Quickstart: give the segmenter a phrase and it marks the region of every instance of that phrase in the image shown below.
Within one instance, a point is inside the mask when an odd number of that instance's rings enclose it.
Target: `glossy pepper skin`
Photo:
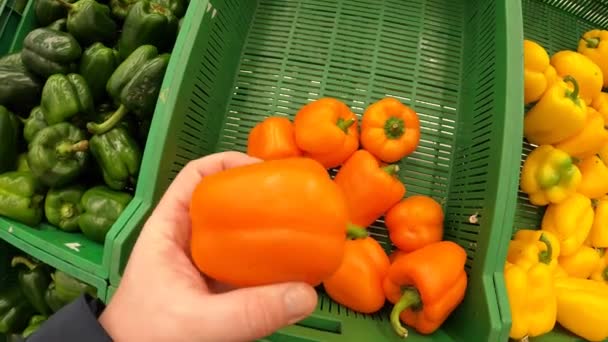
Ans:
[[[597,154],[600,150],[608,141],[608,130],[605,129],[605,123],[603,118],[596,110],[591,107],[587,107],[587,117],[586,122],[581,131],[570,137],[556,144],[555,147],[567,153],[572,157],[583,159]]]
[[[125,59],[140,46],[150,44],[155,46],[161,51],[166,51],[170,50],[174,43],[177,35],[178,24],[178,20],[170,10],[156,3],[153,3],[147,0],[141,0],[133,5],[128,14],[125,20],[118,44],[118,48],[121,58]]]
[[[110,16],[110,9],[109,7],[94,0],[79,0],[72,4],[63,0],[54,0],[57,1],[68,9],[67,28],[69,32],[83,45],[89,45],[96,42],[104,42],[109,43],[115,41],[117,34],[117,25]]]
[[[533,150],[528,156],[525,161],[521,172],[520,185],[521,190],[527,194],[531,203],[537,205],[546,205],[550,203],[559,203],[565,200],[569,196],[576,192],[582,178],[581,173],[577,166],[573,164],[573,160],[568,154],[549,145],[542,145]]]
[[[545,92],[553,83],[558,78],[554,67],[550,65],[550,61],[549,56],[544,48],[537,43],[529,40],[524,40],[524,104],[529,104],[538,101]]]
[[[45,214],[48,222],[64,231],[73,232],[79,230],[78,222],[80,216],[84,210],[81,204],[81,199],[85,191],[84,187],[80,185],[71,185],[66,187],[50,189],[45,200]]]
[[[41,107],[39,106],[33,109],[30,113],[29,117],[24,121],[23,136],[25,140],[28,144],[32,142],[35,136],[38,132],[44,128],[49,127],[45,119],[45,115]]]
[[[607,284],[608,284],[608,255],[605,248],[600,248],[595,250],[599,257],[599,259],[594,270],[593,271],[590,276],[590,279]]]
[[[324,280],[323,285],[328,295],[335,301],[353,310],[363,313],[374,313],[382,308],[386,299],[383,288],[383,281],[390,266],[389,258],[378,242],[368,235],[367,231],[360,228],[350,228],[348,232],[348,239],[345,246],[343,260],[339,268],[328,278]]]
[[[562,202],[558,204],[553,204],[549,205],[544,215],[541,226],[543,230],[555,234],[560,242],[560,252],[562,256],[568,256],[574,254],[583,244],[592,226],[594,214],[590,199],[577,193],[572,195]]]
[[[454,242],[444,241],[431,244],[396,259],[391,265],[384,283],[385,293],[389,301],[395,304],[390,316],[390,321],[397,335],[407,338],[408,332],[401,324],[400,319],[421,334],[430,334],[438,329],[463,299],[467,285],[467,277],[464,269],[466,258],[466,251]]]
[[[48,77],[54,74],[66,74],[73,70],[77,61],[80,57],[82,53],[81,47],[77,41],[71,34],[47,28],[39,28],[30,32],[26,37],[23,43],[23,48],[21,55],[23,62],[27,69],[43,77]]]
[[[36,20],[40,26],[47,26],[58,20],[67,17],[67,8],[62,4],[56,0],[37,0],[35,3],[35,12]],[[64,0],[69,3],[75,2],[74,0]]]
[[[44,197],[42,188],[36,178],[29,172],[8,172],[0,175],[0,215],[13,219],[32,227],[36,226],[41,222],[43,214],[42,205]]]
[[[426,196],[416,195],[405,199],[391,208],[386,215],[385,221],[389,234],[390,238],[394,245],[404,252],[411,252],[427,245],[441,241],[443,236],[443,224],[444,214],[441,205],[431,198]]]
[[[554,144],[562,141],[574,135],[583,129],[585,125],[587,117],[587,107],[584,101],[579,96],[579,88],[577,80],[571,76],[567,76],[562,80],[557,80],[544,94],[541,98],[526,114],[524,120],[524,136],[530,142],[537,145],[550,144]]]
[[[388,163],[393,163],[412,153],[417,148],[420,138],[420,121],[415,111],[394,98],[385,98],[368,107],[363,116],[361,126],[361,143],[364,148],[381,160]]]
[[[25,172],[31,172],[27,160],[27,153],[23,153],[18,156],[17,164],[17,168],[16,171]]]
[[[60,123],[55,125],[49,126],[41,130],[30,144],[28,154],[28,163],[33,174],[45,184],[50,187],[61,187],[77,179],[85,169],[89,160],[88,145],[84,132],[79,129],[75,126],[69,123]]]
[[[595,202],[595,213],[592,226],[586,241],[590,246],[597,248],[608,248],[608,196],[604,196]]]
[[[218,281],[238,287],[262,285],[290,281],[300,281],[316,286],[335,272],[340,266],[344,252],[348,214],[344,196],[322,165],[308,158],[292,158],[262,162],[227,170],[203,178],[193,193],[190,209],[192,225],[191,251],[193,260],[198,269]]]
[[[131,8],[134,4],[140,1],[141,0],[110,0],[110,5],[112,13],[112,15],[116,18],[120,20],[124,20],[127,16],[127,15]]]
[[[0,173],[14,170],[17,160],[18,146],[19,148],[20,125],[16,116],[5,107],[0,104]]]
[[[96,297],[97,293],[96,289],[58,270],[51,274],[52,281],[45,294],[45,300],[54,313],[63,307],[76,299],[83,294],[88,294],[93,297]]]
[[[96,186],[86,191],[80,201],[84,211],[79,218],[79,226],[84,235],[91,240],[100,243],[104,243],[105,237],[112,226],[126,208],[132,199],[130,194],[113,190],[105,186]]]
[[[18,274],[18,281],[24,296],[25,296],[30,305],[39,313],[44,315],[48,315],[52,312],[45,301],[45,293],[51,281],[50,275],[47,270],[44,264],[34,262],[24,257],[18,256],[13,258],[11,264],[13,268],[17,267],[21,267]]]
[[[376,157],[366,150],[358,150],[344,163],[335,177],[334,181],[344,193],[349,210],[350,223],[363,228],[368,227],[402,199],[406,192],[406,188],[398,178],[397,173],[399,169],[397,165],[382,166]]]
[[[67,19],[65,18],[61,18],[63,19],[59,19],[53,22],[47,26],[46,27],[50,29],[65,32],[67,32]]]
[[[142,153],[137,143],[131,136],[125,127],[119,127],[114,128],[110,131],[101,135],[95,135],[90,140],[90,149],[93,156],[102,170],[104,181],[111,188],[115,190],[123,190],[127,185],[136,185],[142,157]]]
[[[555,234],[546,231],[522,229],[518,230],[510,242],[508,247],[507,262],[522,266],[525,270],[540,262],[546,264],[552,272],[558,267],[558,257],[560,254],[560,244]]]
[[[14,110],[26,112],[39,104],[42,85],[39,79],[30,72],[22,68],[6,65],[0,65],[0,105],[4,105]]]
[[[603,86],[608,88],[608,31],[604,30],[595,29],[585,32],[579,40],[577,51],[591,60],[599,67],[602,72]]]
[[[91,114],[94,110],[94,106],[91,92],[85,79],[80,74],[72,74],[64,75],[58,74],[49,77],[42,91],[41,108],[45,115],[45,121],[50,125],[68,121],[75,116],[79,114]]]
[[[586,279],[595,271],[600,261],[600,256],[597,250],[587,245],[582,245],[575,253],[567,256],[559,256],[559,264],[570,277]]]
[[[30,317],[34,312],[34,310],[29,303],[18,286],[13,286],[0,292],[0,334],[21,333],[26,326]]]
[[[551,57],[551,63],[555,68],[558,76],[564,77],[570,75],[576,79],[580,88],[580,98],[584,101],[586,105],[590,105],[594,99],[598,96],[602,89],[603,83],[603,77],[601,69],[589,58],[579,53],[572,51],[564,50],[558,52]]]
[[[79,72],[87,82],[95,103],[101,100],[106,96],[106,84],[120,63],[120,58],[117,51],[102,44],[104,43],[97,42],[86,49],[83,54],[81,59]]]
[[[318,161],[327,168],[337,167],[345,161],[359,148],[359,135],[357,125],[357,118],[343,102],[333,98],[322,98],[306,105],[299,110],[295,117],[294,123],[296,140],[297,145],[307,156]]]
[[[302,155],[302,151],[296,146],[294,128],[292,123],[288,118],[282,117],[268,117],[254,127],[250,132],[248,139],[247,154],[251,156],[259,158],[263,160],[270,160],[294,157],[298,157]]]
[[[608,120],[608,93],[604,92],[601,92],[594,100],[591,105],[594,109],[600,113],[605,122],[607,122]]]
[[[602,341],[608,338],[608,285],[591,280],[572,278],[555,279],[555,285],[557,297],[557,321],[565,328],[571,332],[589,341]]]
[[[188,1],[186,0],[151,0],[151,2],[156,3],[170,10],[176,17],[180,18],[184,16],[186,12],[188,5]]]
[[[582,175],[581,182],[578,187],[578,192],[592,199],[598,199],[605,196],[608,192],[608,168],[604,163],[597,155],[593,155],[584,159],[577,165]]]
[[[48,318],[47,316],[43,315],[35,315],[30,318],[28,325],[23,331],[21,335],[22,335],[23,338],[27,338],[33,334],[45,323]]]

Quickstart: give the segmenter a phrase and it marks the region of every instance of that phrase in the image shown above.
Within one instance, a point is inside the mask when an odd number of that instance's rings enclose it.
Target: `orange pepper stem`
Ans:
[[[405,329],[401,323],[400,318],[400,314],[404,311],[411,308],[414,309],[419,309],[422,305],[420,294],[416,288],[412,287],[408,287],[403,290],[403,294],[399,300],[394,306],[391,312],[390,319],[393,328],[398,335],[402,337],[407,337],[409,332]]]
[[[546,238],[545,234],[541,234],[539,241],[543,242],[547,247],[548,248],[544,251],[539,252],[539,261],[546,264],[550,264],[552,257],[552,252],[553,252],[551,243],[547,237]]]
[[[564,77],[564,82],[568,82],[572,83],[574,87],[574,91],[566,91],[566,97],[570,98],[571,100],[577,104],[578,104],[579,98],[578,100],[579,92],[579,87],[578,83],[575,78],[569,75]]]
[[[355,123],[355,119],[351,119],[345,120],[343,118],[339,118],[337,122],[337,126],[346,133],[347,133],[348,128],[354,124]]]
[[[388,139],[397,139],[401,137],[405,132],[405,125],[404,120],[396,117],[391,117],[386,121],[384,126],[385,134]]]
[[[351,240],[362,239],[367,238],[369,235],[366,229],[363,228],[359,226],[353,224],[349,224],[347,228],[347,238]]]
[[[587,45],[585,46],[588,48],[597,48],[600,42],[600,38],[596,37],[592,38],[587,38],[583,40],[585,40]]]
[[[398,173],[400,169],[398,165],[394,164],[391,164],[381,168],[390,175],[394,175]]]

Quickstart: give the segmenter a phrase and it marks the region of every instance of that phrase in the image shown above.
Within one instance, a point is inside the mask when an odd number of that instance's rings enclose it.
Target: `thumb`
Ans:
[[[204,311],[205,335],[210,341],[250,341],[265,337],[285,326],[295,323],[311,314],[316,307],[317,297],[315,290],[309,285],[302,283],[286,283],[281,284],[240,289],[225,293],[212,296],[205,301],[204,306],[213,309]]]

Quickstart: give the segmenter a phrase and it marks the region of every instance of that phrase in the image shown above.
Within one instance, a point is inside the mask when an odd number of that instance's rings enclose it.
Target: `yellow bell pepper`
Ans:
[[[544,48],[535,42],[528,40],[524,40],[524,103],[527,104],[538,101],[545,92],[557,78],[556,70],[550,63],[549,55]]]
[[[569,277],[569,276],[565,270],[558,264],[555,269],[553,273],[554,279],[565,278]]]
[[[596,155],[594,155],[584,159],[577,165],[581,173],[582,177],[581,183],[579,184],[578,191],[580,193],[591,199],[598,199],[604,196],[608,193],[608,168],[604,162]]]
[[[520,184],[521,190],[529,195],[529,199],[532,204],[539,205],[546,205],[550,203],[559,203],[575,192],[581,181],[581,174],[578,168],[573,164],[572,159],[568,154],[549,145],[542,145],[533,150],[526,159],[522,168]]]
[[[578,132],[574,135],[556,144],[555,147],[567,153],[571,156],[579,159],[583,159],[598,153],[603,146],[608,142],[608,132],[604,126],[604,120],[600,114],[596,110],[591,107],[587,107],[587,117],[586,122],[582,130]]]
[[[557,321],[565,328],[571,332],[589,341],[601,341],[608,338],[608,285],[596,281],[574,278],[555,279],[555,290],[557,298]]]
[[[590,246],[598,248],[608,248],[608,196],[605,196],[596,202],[594,218],[591,230],[588,237],[587,242]]]
[[[603,75],[603,86],[608,88],[608,31],[604,30],[595,29],[584,33],[579,42],[577,51],[587,57],[599,67]]]
[[[525,114],[524,121],[524,136],[531,143],[538,145],[558,143],[574,135],[582,130],[585,125],[587,116],[586,106],[583,100],[578,96],[579,92],[578,82],[572,76],[567,76],[562,80],[557,80],[553,84],[544,94],[538,102]]]
[[[514,339],[521,339],[527,336],[534,337],[547,333],[553,329],[556,321],[557,313],[556,297],[553,283],[554,281],[552,273],[548,266],[543,263],[538,263],[526,269],[526,268],[520,265],[506,262],[504,271],[505,283],[512,316],[512,325],[509,336]]]
[[[548,206],[541,223],[542,230],[555,234],[560,242],[560,256],[568,256],[574,254],[583,244],[587,237],[593,223],[594,214],[592,204],[590,199],[580,194],[576,193],[559,204],[552,204]]]
[[[593,101],[591,106],[601,114],[605,122],[608,122],[608,93],[604,92],[601,92]]]
[[[586,279],[590,277],[592,273],[596,270],[600,261],[600,256],[596,249],[586,245],[582,245],[575,253],[567,256],[559,256],[559,264],[570,277]]]
[[[570,75],[576,79],[580,88],[580,96],[587,105],[590,105],[594,99],[598,96],[602,89],[603,85],[603,75],[601,69],[590,59],[584,55],[573,51],[564,50],[558,52],[552,56],[551,63],[555,68],[558,76],[564,77]]]
[[[537,230],[522,229],[516,232],[509,244],[508,250],[507,261],[522,266],[527,269],[534,264],[541,262],[547,264],[552,271],[557,267],[560,250],[559,245],[559,241],[553,233]]]
[[[597,249],[597,252],[600,257],[595,269],[590,276],[592,280],[608,284],[608,254],[604,248],[599,248],[601,249]]]

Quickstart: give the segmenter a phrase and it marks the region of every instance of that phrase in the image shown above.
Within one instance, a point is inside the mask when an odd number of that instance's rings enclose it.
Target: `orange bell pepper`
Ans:
[[[357,118],[353,112],[342,102],[333,98],[322,98],[306,105],[299,110],[294,121],[296,143],[300,149],[304,151],[305,155],[318,161],[327,168],[333,168],[339,166],[345,161],[359,148]]]
[[[367,230],[352,227],[348,231],[349,238],[346,242],[343,261],[337,271],[323,282],[324,287],[328,295],[335,301],[353,310],[364,313],[372,313],[382,309],[386,299],[383,289],[383,281],[388,271],[390,264],[388,256],[378,242],[368,235]]]
[[[216,280],[237,287],[262,285],[282,282],[299,281],[316,286],[336,271],[342,262],[348,221],[348,209],[342,192],[321,164],[308,158],[291,158],[264,162],[226,170],[203,178],[194,191],[190,207],[190,214],[192,226],[191,247],[192,260],[200,271]]]
[[[604,92],[601,92],[594,100],[592,103],[592,107],[601,114],[605,122],[608,122],[608,93]]]
[[[396,177],[396,173],[399,169],[397,165],[392,165],[381,167],[379,161],[370,153],[364,150],[358,150],[346,161],[337,174],[334,180],[343,191],[348,205],[352,224],[365,228],[371,224],[402,199],[406,191],[406,189],[402,182]]]
[[[574,135],[554,145],[558,149],[567,153],[572,157],[583,159],[591,156],[597,154],[600,150],[608,141],[608,132],[603,125],[605,125],[604,120],[600,114],[594,109],[588,105],[587,110],[587,118],[583,129]]]
[[[390,267],[384,282],[384,289],[388,300],[395,304],[390,316],[391,323],[395,331],[399,336],[406,337],[408,333],[401,323],[400,319],[421,334],[430,334],[438,329],[463,299],[467,285],[467,278],[464,268],[466,260],[466,251],[454,242],[442,241],[424,247],[396,259]]]
[[[388,229],[390,238],[394,245],[406,252],[410,252],[416,250],[432,243],[441,241],[443,236],[443,224],[444,214],[441,205],[430,197],[417,195],[408,198],[402,201],[389,210],[385,218],[385,222]]]
[[[252,156],[265,160],[281,159],[285,158],[301,156],[302,153],[297,146],[295,142],[295,135],[293,125],[288,118],[280,117],[269,117],[256,125],[250,132],[248,139],[248,144],[247,153]]]
[[[362,119],[361,142],[362,146],[381,160],[388,163],[396,162],[410,154],[417,148],[420,138],[420,121],[415,111],[398,100],[393,98],[385,98],[368,107],[365,112]]]

